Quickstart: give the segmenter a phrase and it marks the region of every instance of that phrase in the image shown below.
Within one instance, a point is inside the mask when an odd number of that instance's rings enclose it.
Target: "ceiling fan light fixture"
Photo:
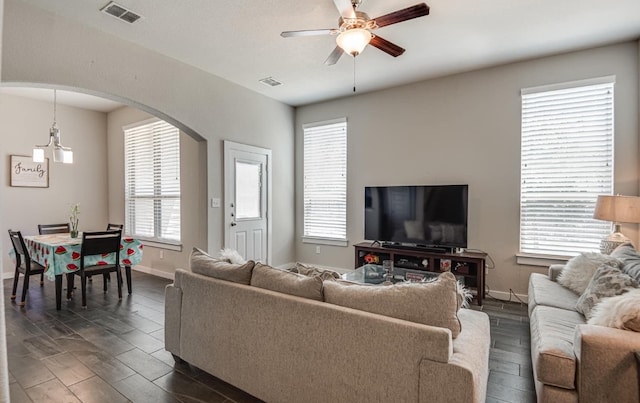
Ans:
[[[356,56],[362,53],[362,52],[372,38],[372,34],[368,30],[361,28],[354,28],[341,32],[336,39],[337,45],[347,53],[355,57]]]

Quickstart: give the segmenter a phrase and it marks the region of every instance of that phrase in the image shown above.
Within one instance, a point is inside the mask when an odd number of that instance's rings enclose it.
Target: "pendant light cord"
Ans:
[[[53,127],[57,126],[56,125],[56,112],[57,94],[56,89],[54,89],[54,108],[53,123]]]
[[[356,56],[353,56],[353,91],[355,94],[356,90]]]

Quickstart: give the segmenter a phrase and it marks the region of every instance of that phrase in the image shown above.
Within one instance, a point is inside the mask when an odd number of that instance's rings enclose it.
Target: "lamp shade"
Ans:
[[[33,157],[32,155],[33,162],[44,162],[45,160],[45,153],[44,149],[40,148],[34,148],[33,151]]]
[[[53,156],[54,162],[63,162],[64,160],[64,151],[63,149],[59,147],[55,147],[53,151]]]
[[[347,53],[356,56],[361,53],[372,38],[372,34],[368,30],[361,28],[353,28],[340,33],[336,39],[337,44]]]
[[[634,196],[614,195],[598,195],[593,217],[593,218],[606,221],[610,221],[616,223],[640,223],[640,197]]]
[[[70,150],[64,150],[63,157],[63,163],[68,164],[73,163],[73,152]]]

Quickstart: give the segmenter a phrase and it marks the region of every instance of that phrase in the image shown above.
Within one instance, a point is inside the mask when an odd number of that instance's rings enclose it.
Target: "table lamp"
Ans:
[[[640,197],[634,196],[614,195],[598,195],[593,218],[601,220],[613,222],[614,229],[612,233],[602,240],[600,244],[600,251],[604,254],[609,254],[618,246],[624,243],[632,243],[632,241],[620,232],[620,223],[640,223]]]

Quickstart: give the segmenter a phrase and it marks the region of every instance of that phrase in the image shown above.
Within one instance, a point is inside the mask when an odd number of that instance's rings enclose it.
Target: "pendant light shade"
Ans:
[[[33,151],[32,158],[34,162],[44,162],[45,158],[45,148],[53,145],[53,158],[54,162],[73,163],[73,153],[70,147],[64,147],[61,143],[60,132],[56,125],[56,112],[57,94],[54,88],[54,108],[53,123],[50,129],[49,136],[49,142],[45,145],[36,145]]]

